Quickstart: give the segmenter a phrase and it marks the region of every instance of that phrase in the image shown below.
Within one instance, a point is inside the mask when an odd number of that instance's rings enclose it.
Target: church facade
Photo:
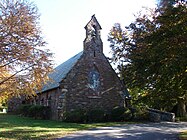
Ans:
[[[114,107],[119,106],[125,106],[125,99],[127,94],[127,91],[117,75],[111,66],[107,59],[103,53],[103,45],[100,34],[101,27],[97,20],[94,14],[91,19],[85,27],[86,33],[86,37],[84,41],[83,51],[71,58],[54,69],[54,73],[53,71],[49,76],[52,80],[45,85],[40,93],[37,93],[37,96],[32,101],[33,104],[38,104],[50,107],[52,112],[51,115],[51,119],[56,120],[62,120],[64,112],[67,112],[79,109],[89,110],[92,109],[101,109],[105,111],[111,111]]]

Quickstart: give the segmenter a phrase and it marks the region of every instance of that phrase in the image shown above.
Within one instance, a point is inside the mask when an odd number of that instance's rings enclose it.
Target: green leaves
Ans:
[[[112,47],[116,50],[111,49],[117,63],[123,67],[121,73],[123,73],[124,79],[126,82],[128,88],[133,89],[138,88],[145,91],[149,94],[143,97],[149,99],[143,101],[149,103],[154,107],[158,107],[158,102],[160,103],[158,108],[167,109],[166,105],[172,106],[178,103],[178,98],[185,96],[185,104],[187,101],[186,97],[187,95],[186,84],[187,75],[186,77],[187,57],[187,30],[186,26],[187,22],[187,8],[185,4],[181,3],[176,3],[178,4],[160,7],[154,11],[150,10],[151,15],[141,15],[137,17],[136,21],[130,24],[124,31],[120,28],[119,33],[115,33],[112,37],[108,36]],[[121,32],[125,32],[126,34],[119,38],[116,34],[120,34]],[[122,60],[129,63],[120,63]],[[117,44],[119,41],[122,37],[121,43]],[[120,51],[120,56],[117,52]],[[116,39],[117,41],[110,41]]]

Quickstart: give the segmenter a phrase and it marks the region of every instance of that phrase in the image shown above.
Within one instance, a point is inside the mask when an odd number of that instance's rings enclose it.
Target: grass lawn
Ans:
[[[187,140],[187,131],[182,131],[184,132],[181,132],[179,136],[180,140]]]
[[[35,120],[30,118],[22,117],[14,115],[11,115],[0,113],[0,140],[33,140],[31,139],[38,140],[52,140],[52,139],[61,137],[67,134],[72,133],[76,131],[83,130],[91,128],[93,128],[101,126],[108,126],[117,125],[121,123],[102,123],[86,124],[66,123],[57,121],[45,120]]]

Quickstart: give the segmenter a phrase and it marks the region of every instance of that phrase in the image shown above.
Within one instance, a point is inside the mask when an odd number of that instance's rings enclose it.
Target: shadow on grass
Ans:
[[[29,118],[18,116],[16,115],[0,114],[0,139],[5,140],[9,139],[12,140],[28,140],[33,139],[38,140],[47,139],[51,139],[63,136],[69,133],[71,133],[75,131],[87,129],[90,127],[88,126],[83,124],[67,123],[57,121],[45,120],[37,120]]]
[[[49,120],[38,120],[30,118],[20,116],[16,115],[2,114],[0,114],[0,128],[7,127],[18,126],[16,127],[24,126],[33,127],[50,128],[57,128],[72,129],[81,130],[96,127],[109,126],[113,125],[130,124],[132,123],[133,124],[138,122],[115,122],[97,123],[84,124],[74,123],[69,123],[57,121]]]
[[[0,139],[7,140],[7,139],[14,140],[28,140],[33,139],[35,140],[52,139],[60,137],[64,137],[63,136],[76,131],[105,126],[117,126],[125,124],[133,123],[134,125],[134,122],[115,122],[99,123],[85,124],[67,123],[58,121],[46,120],[36,120],[31,118],[23,117],[16,115],[4,114],[0,114]]]
[[[38,120],[30,118],[14,115],[2,114],[0,114],[0,115],[0,128],[15,127],[13,126],[22,127],[20,126],[27,127],[33,127],[50,128],[61,128],[70,129],[75,128],[77,130],[85,129],[87,127],[83,124],[69,123],[59,122],[61,121],[44,120]]]
[[[5,140],[13,139],[18,140],[33,140],[31,139],[38,140],[45,140],[43,139],[47,140],[47,139],[49,140],[57,138],[58,135],[61,136],[59,131],[59,135],[54,129],[54,131],[48,130],[28,130],[18,129],[16,130],[15,128],[14,130],[8,131],[4,131],[0,133],[0,139]]]
[[[85,124],[67,123],[58,121],[46,120],[36,120],[31,118],[23,117],[15,115],[4,114],[0,114],[0,139],[21,140],[28,140],[33,139],[38,140],[47,139],[51,139],[61,137],[65,135],[76,131],[88,129],[97,127],[106,126],[116,125],[120,125],[120,123],[101,123]]]

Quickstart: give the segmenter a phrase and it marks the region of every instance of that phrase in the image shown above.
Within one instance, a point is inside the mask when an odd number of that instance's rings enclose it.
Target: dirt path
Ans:
[[[137,124],[128,124],[119,126],[111,127],[101,127],[96,129],[81,131],[74,134],[69,135],[63,138],[57,139],[60,140],[178,140],[178,133],[182,130],[187,130],[187,122],[174,123],[172,122],[163,122],[161,123],[157,123]]]

